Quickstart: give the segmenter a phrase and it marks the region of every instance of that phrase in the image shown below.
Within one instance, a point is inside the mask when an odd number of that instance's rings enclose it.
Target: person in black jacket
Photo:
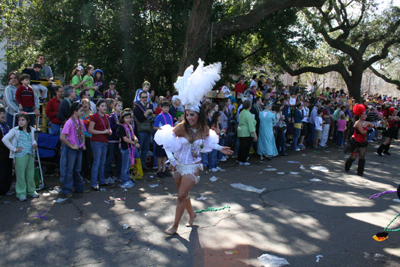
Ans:
[[[58,112],[57,113],[57,118],[61,121],[62,125],[69,119],[70,112],[70,108],[73,103],[75,98],[76,98],[76,91],[73,86],[65,86],[64,89],[64,95],[65,99],[61,101]]]

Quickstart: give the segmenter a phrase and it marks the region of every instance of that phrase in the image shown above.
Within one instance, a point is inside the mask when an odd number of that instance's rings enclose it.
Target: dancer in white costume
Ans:
[[[168,157],[170,163],[170,167],[173,172],[175,183],[178,189],[178,194],[175,218],[174,224],[164,232],[170,235],[176,234],[182,215],[186,209],[190,216],[186,226],[191,227],[196,216],[191,204],[189,193],[194,184],[198,182],[198,171],[202,168],[200,152],[209,152],[214,149],[218,150],[227,155],[233,153],[229,147],[223,147],[218,144],[219,138],[217,134],[207,126],[205,111],[201,107],[200,101],[212,88],[220,78],[219,73],[221,68],[221,64],[217,63],[204,67],[204,62],[199,59],[199,65],[193,73],[193,66],[188,67],[185,72],[183,77],[179,77],[176,83],[174,84],[179,94],[179,98],[185,107],[184,121],[173,128],[169,125],[163,126],[155,135],[154,140],[158,145],[162,145]]]

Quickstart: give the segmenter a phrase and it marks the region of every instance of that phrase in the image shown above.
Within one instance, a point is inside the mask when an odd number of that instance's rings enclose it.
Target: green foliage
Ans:
[[[2,32],[0,38],[8,41],[7,60],[15,66],[20,69],[34,63],[38,53],[43,53],[54,72],[66,84],[71,83],[72,71],[77,64],[85,66],[90,64],[97,68],[102,69],[105,75],[106,85],[111,79],[117,83],[117,89],[126,101],[130,101],[133,93],[147,79],[158,94],[165,94],[165,90],[172,90],[183,49],[192,1],[177,0],[26,0],[21,8],[12,5],[2,6],[0,14]],[[271,61],[278,48],[283,51],[294,61],[300,58],[297,47],[313,48],[316,42],[297,22],[297,9],[292,8],[275,12],[245,32],[220,39],[213,43],[205,58],[207,62],[221,61],[223,65],[222,75],[224,79],[231,74],[240,74],[247,70],[248,74],[256,70],[245,66],[259,67],[268,66],[265,72],[278,73],[282,71],[277,64],[271,65]],[[240,16],[247,13],[264,1],[226,0],[228,1],[214,1],[211,22],[216,23],[225,18]],[[125,106],[132,104],[127,102]]]
[[[84,66],[90,64],[103,70],[105,74],[106,83],[112,80],[117,82],[117,88],[123,96],[129,96],[134,91],[139,88],[144,80],[149,80],[155,90],[159,93],[172,89],[183,46],[191,1],[177,0],[143,1],[111,0],[27,0],[22,7],[8,6],[2,10],[2,28],[4,33],[0,38],[7,41],[7,62],[16,62],[20,69],[35,62],[38,53],[44,53],[47,59],[47,63],[52,66],[54,72],[68,84],[72,78],[72,71],[77,64]]]
[[[316,47],[317,39],[307,31],[299,24],[297,15],[298,9],[294,8],[284,9],[277,11],[268,16],[259,23],[255,25],[245,32],[220,39],[215,42],[207,54],[206,61],[210,62],[219,61],[223,62],[222,76],[229,80],[228,75],[244,73],[249,76],[255,73],[264,72],[268,75],[274,74],[278,75],[283,72],[282,68],[273,61],[275,53],[285,51],[287,57],[294,61],[298,60],[301,56],[297,47],[305,47],[312,49]],[[219,1],[214,4],[212,20],[217,21],[226,18],[239,16],[248,12],[253,8],[254,1],[243,1],[231,0],[229,1]]]

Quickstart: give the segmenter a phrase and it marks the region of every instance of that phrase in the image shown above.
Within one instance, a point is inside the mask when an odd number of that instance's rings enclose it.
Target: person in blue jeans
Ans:
[[[211,127],[210,129],[215,131],[217,135],[221,138],[221,133],[222,135],[226,133],[225,129],[222,129],[221,124],[221,113],[217,111],[218,112],[214,112],[214,113],[211,120]],[[217,166],[217,158],[218,150],[213,149],[212,151],[208,153],[209,155],[208,162],[209,170],[212,172],[220,171],[222,170],[221,168]],[[219,142],[220,144],[220,139]]]
[[[153,110],[153,105],[146,100],[148,100],[148,96],[147,92],[140,92],[140,100],[134,103],[135,108],[134,109],[134,113],[136,120],[138,131],[138,138],[140,146],[140,157],[143,165],[141,166],[146,166],[146,159],[150,144],[151,138],[151,134],[153,130],[151,119],[152,121],[155,117]],[[143,167],[143,171],[148,171],[148,168]]]
[[[105,172],[104,174],[108,145],[108,136],[112,134],[110,126],[109,116],[106,113],[107,109],[106,100],[99,100],[96,105],[97,111],[96,113],[92,115],[89,125],[88,132],[92,134],[91,139],[91,144],[93,156],[93,163],[91,173],[91,181],[92,189],[96,191],[100,190],[99,186],[106,186],[110,185],[105,181]],[[99,185],[97,184],[99,179]]]
[[[296,108],[294,112],[294,126],[295,132],[293,142],[293,150],[296,151],[300,151],[300,148],[298,148],[297,143],[301,133],[302,123],[304,116],[302,112],[302,105],[303,104],[299,103],[295,105]]]
[[[81,175],[80,175],[82,163],[82,158],[83,150],[86,150],[85,143],[85,138],[84,134],[85,128],[84,123],[79,119],[82,115],[83,111],[83,106],[79,103],[75,103],[71,105],[71,115],[65,124],[60,136],[60,140],[65,144],[66,154],[66,171],[63,185],[62,192],[65,197],[72,197],[72,190],[74,186],[76,193],[89,192],[85,191],[83,181]]]
[[[121,138],[121,147],[119,148],[122,156],[121,173],[121,183],[120,188],[131,188],[136,184],[130,180],[130,176],[129,173],[131,164],[134,164],[135,158],[139,158],[139,154],[137,148],[139,148],[138,140],[134,133],[133,127],[131,125],[132,116],[130,110],[124,110],[121,115],[119,121],[118,134]]]

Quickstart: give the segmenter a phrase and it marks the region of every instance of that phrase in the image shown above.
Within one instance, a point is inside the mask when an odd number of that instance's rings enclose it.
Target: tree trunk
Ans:
[[[349,91],[349,96],[354,97],[354,98],[357,103],[361,103],[361,90],[362,78],[364,70],[362,67],[354,67],[354,65],[352,65],[352,71],[351,76],[344,77],[342,74],[343,79],[344,79]]]
[[[211,27],[210,20],[212,9],[213,0],[194,0],[193,6],[191,12],[185,40],[184,48],[181,59],[178,73],[182,74],[189,65],[197,63],[198,58],[202,58],[204,60],[207,51],[210,44],[210,37]]]

